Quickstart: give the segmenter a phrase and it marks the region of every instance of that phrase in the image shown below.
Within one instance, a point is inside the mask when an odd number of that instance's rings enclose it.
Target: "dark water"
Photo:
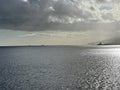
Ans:
[[[87,47],[89,48],[81,47],[73,47],[67,46],[69,47],[0,47],[0,90],[120,90],[120,48],[118,47]]]

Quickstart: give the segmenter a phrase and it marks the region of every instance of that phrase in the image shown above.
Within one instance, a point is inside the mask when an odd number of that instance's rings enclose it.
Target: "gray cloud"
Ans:
[[[108,0],[97,0],[97,2],[106,2]]]
[[[21,0],[0,0],[0,27],[3,28],[18,29],[22,29],[22,30],[31,28],[31,27],[35,28],[33,27],[38,27],[38,25],[40,29],[45,29],[43,28],[47,27],[48,21],[47,23],[48,16],[53,12],[49,10],[46,10],[53,4],[52,0],[30,0],[27,2],[25,2]]]
[[[50,22],[48,22],[48,19],[49,15],[53,14],[54,12],[54,16],[55,14],[60,16],[64,14],[65,14],[65,13],[68,9],[66,8],[70,8],[69,7],[65,8],[66,10],[61,10],[64,9],[64,7],[59,10],[59,5],[59,4],[63,6],[64,6],[64,3],[56,1],[52,0],[28,0],[28,2],[24,2],[21,0],[0,0],[0,24],[1,28],[5,28],[20,29],[27,29],[31,28],[36,29],[36,28],[43,29],[48,28],[50,24]],[[55,9],[56,10],[56,9],[60,11],[60,13],[59,13],[56,11],[55,11],[53,12],[52,8],[53,8],[53,4],[55,3],[57,2],[59,3],[57,4],[56,6],[56,3],[55,6],[54,5]],[[66,14],[70,14],[70,12],[69,10]],[[58,15],[60,14],[61,12],[61,15]],[[58,5],[58,8],[57,6],[57,5]],[[51,6],[51,10],[50,8]]]
[[[108,24],[103,24],[97,23],[100,19],[100,18],[107,19],[111,18],[112,15],[106,14],[103,16],[102,14],[98,19],[98,17],[96,7],[86,5],[80,0],[28,0],[28,2],[24,2],[23,0],[0,0],[0,28],[18,30],[26,30],[30,31],[49,30],[83,30],[96,29],[96,26],[101,26],[99,29],[105,28],[110,25]],[[97,2],[104,2],[108,0],[106,0],[97,0]],[[97,13],[96,13],[95,13],[96,10]],[[107,17],[108,15],[109,17],[109,18]],[[119,27],[118,25],[117,27]]]
[[[20,24],[24,22],[28,19],[28,16],[26,15],[30,14],[30,10],[31,12],[30,7],[29,8],[26,4],[19,0],[0,0],[0,24],[14,24],[12,25],[16,24]]]
[[[96,0],[97,2],[102,3],[106,3],[111,1],[113,0]]]

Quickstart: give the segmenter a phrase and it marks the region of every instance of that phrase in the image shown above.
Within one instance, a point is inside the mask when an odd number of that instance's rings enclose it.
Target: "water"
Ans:
[[[41,47],[0,47],[0,90],[120,90],[120,47],[85,47],[65,46],[49,46],[43,47],[45,46]]]

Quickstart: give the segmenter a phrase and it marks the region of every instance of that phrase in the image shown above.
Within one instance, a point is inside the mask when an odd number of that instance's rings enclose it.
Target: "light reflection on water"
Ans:
[[[86,71],[84,78],[83,77],[80,83],[81,83],[80,89],[86,90],[90,89],[91,90],[119,90],[120,88],[120,49],[118,48],[113,49],[115,48],[110,49],[110,48],[108,49],[98,49],[90,50],[92,51],[88,53],[93,55],[91,56],[95,56],[97,57],[96,60],[100,60],[101,63],[102,61],[103,63],[103,64],[99,66],[100,65],[96,64],[95,63],[93,67],[90,66],[89,70]],[[95,52],[96,53],[91,53],[91,52]],[[98,62],[99,62],[99,61],[96,61]],[[95,65],[99,65],[97,66]]]
[[[0,48],[0,90],[120,90],[120,48],[91,48],[71,47],[22,47],[16,48],[12,47],[14,48]]]

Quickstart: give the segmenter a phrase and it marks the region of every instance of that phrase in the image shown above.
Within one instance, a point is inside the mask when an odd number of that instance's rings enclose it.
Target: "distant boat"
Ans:
[[[104,43],[100,42],[96,45],[104,45],[102,44]]]
[[[41,45],[41,47],[45,47],[45,45]]]

